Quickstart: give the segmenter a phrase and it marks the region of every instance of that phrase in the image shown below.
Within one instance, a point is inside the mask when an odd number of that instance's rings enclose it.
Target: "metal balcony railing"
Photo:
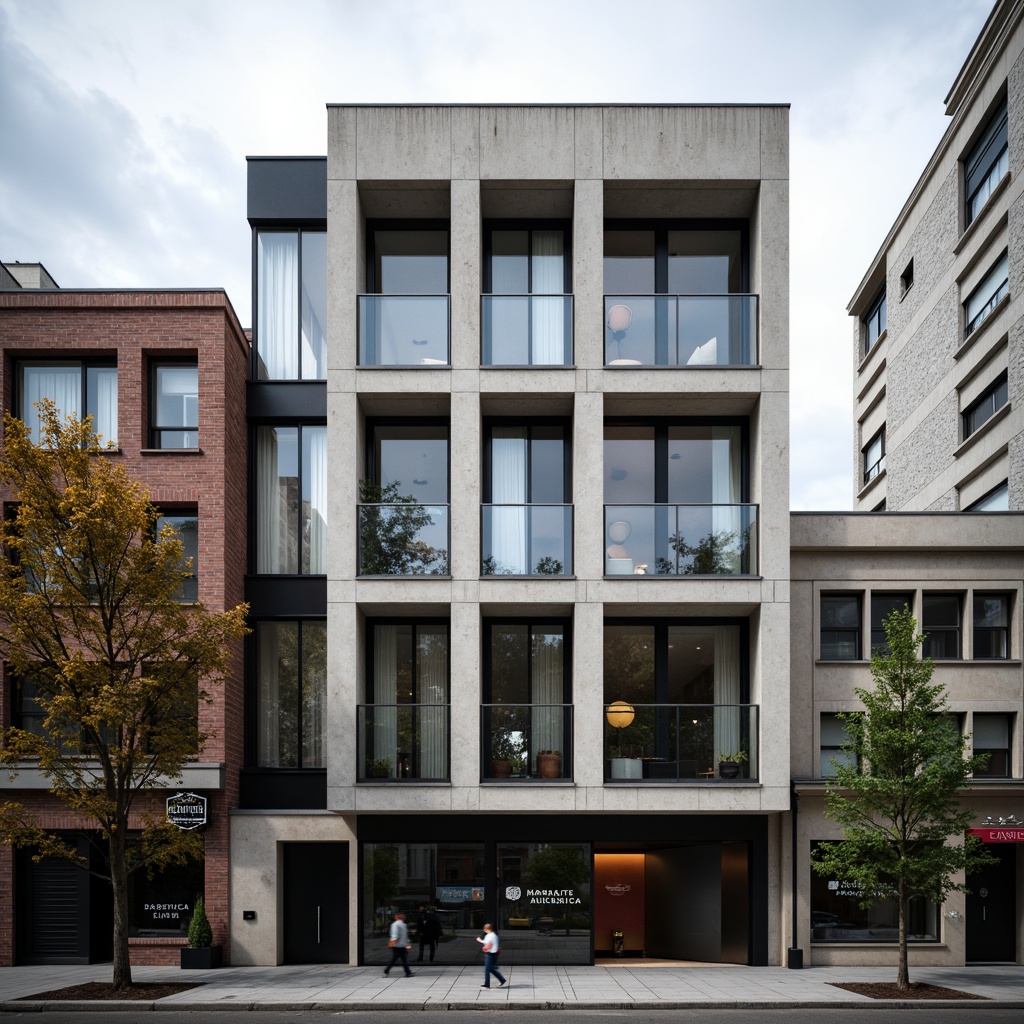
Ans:
[[[358,331],[359,365],[366,367],[408,367],[445,366],[449,364],[449,295],[391,295],[369,294],[358,296]]]
[[[572,334],[573,312],[573,299],[571,295],[484,295],[481,299],[481,366],[567,366],[572,364],[573,340]]]
[[[572,704],[541,704],[481,704],[481,778],[487,780],[522,779],[572,779]]]
[[[357,706],[357,776],[359,781],[376,780],[404,781],[409,780],[448,780],[450,776],[450,704],[363,704]]]
[[[482,556],[481,575],[550,576],[567,576],[573,573],[573,507],[569,505],[553,505],[533,504],[525,505],[489,504],[482,506]]]

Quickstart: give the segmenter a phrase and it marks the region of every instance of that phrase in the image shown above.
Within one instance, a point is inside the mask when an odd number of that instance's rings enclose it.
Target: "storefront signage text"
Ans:
[[[482,902],[484,898],[484,889],[480,887],[447,886],[436,888],[436,900],[440,903]]]
[[[972,828],[968,830],[969,834],[976,836],[986,843],[1024,843],[1024,828],[998,828]]]
[[[143,908],[153,920],[180,920],[183,913],[188,916],[191,909],[189,903],[144,903]]]
[[[574,890],[561,890],[531,889],[527,888],[525,895],[527,902],[532,905],[581,905],[581,899],[576,895]]]
[[[180,793],[166,799],[166,816],[168,821],[183,830],[191,830],[207,824],[207,798],[193,793]]]

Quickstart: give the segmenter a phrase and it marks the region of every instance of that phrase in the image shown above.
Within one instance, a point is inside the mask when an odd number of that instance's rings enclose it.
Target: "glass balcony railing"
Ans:
[[[642,705],[616,702],[606,716],[604,729],[605,781],[617,782],[644,780],[675,782],[686,781],[757,780],[759,771],[758,750],[758,706],[745,704],[685,705],[663,704]]]
[[[364,576],[407,576],[426,575],[443,576],[449,574],[449,507],[445,505],[426,505],[411,503],[377,504],[365,503],[358,506],[359,531],[358,574]]]
[[[481,777],[486,780],[521,779],[572,779],[572,704],[529,704],[495,704],[481,705]]]
[[[358,338],[360,366],[395,367],[445,366],[449,364],[449,297],[445,295],[386,295],[358,295]]]
[[[610,366],[661,366],[684,367],[717,366],[751,366],[757,363],[758,296],[751,294],[725,295],[643,295],[605,296],[605,365]]]
[[[567,366],[572,364],[572,295],[483,295],[482,300],[482,341],[481,364],[485,366]]]
[[[605,505],[605,576],[636,575],[674,576],[683,575],[749,575],[758,573],[757,504],[676,505],[666,504]]]
[[[482,506],[482,558],[481,575],[550,576],[567,576],[573,573],[572,555],[573,509],[571,505],[506,505],[491,504]]]
[[[448,780],[450,776],[450,706],[445,704],[365,704],[357,706],[357,732],[358,780]]]

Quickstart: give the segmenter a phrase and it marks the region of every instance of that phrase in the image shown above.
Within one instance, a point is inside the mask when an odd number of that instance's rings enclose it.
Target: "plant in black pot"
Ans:
[[[221,947],[213,944],[212,928],[206,915],[203,897],[197,896],[193,913],[188,930],[188,946],[181,949],[181,969],[212,969],[221,967]]]
[[[740,777],[742,767],[748,760],[748,754],[744,749],[734,752],[719,752],[718,757],[719,778],[724,779],[735,779]]]

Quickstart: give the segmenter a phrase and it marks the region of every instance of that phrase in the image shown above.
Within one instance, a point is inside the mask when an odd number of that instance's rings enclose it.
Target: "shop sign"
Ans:
[[[604,886],[609,895],[616,897],[625,895],[631,891],[631,886],[628,884],[619,883]]]
[[[531,905],[580,905],[582,901],[573,889],[565,889],[555,890],[526,888],[525,892],[518,886],[508,886],[505,891],[505,898],[512,902],[518,902],[525,897],[526,902]]]
[[[193,793],[180,793],[166,799],[166,816],[168,821],[183,830],[191,830],[207,824],[207,798]]]
[[[482,902],[484,898],[484,887],[443,886],[436,889],[436,900],[440,903]]]
[[[827,884],[828,890],[838,896],[856,898],[863,898],[864,894],[863,888],[852,882],[840,880],[829,880]]]
[[[995,827],[991,828],[968,828],[968,834],[976,836],[984,843],[1024,843],[1024,828],[1002,827]]]
[[[179,922],[183,920],[188,920],[191,916],[191,905],[187,902],[151,903],[146,901],[143,905],[143,911],[149,918],[152,924],[166,929],[170,921]]]

